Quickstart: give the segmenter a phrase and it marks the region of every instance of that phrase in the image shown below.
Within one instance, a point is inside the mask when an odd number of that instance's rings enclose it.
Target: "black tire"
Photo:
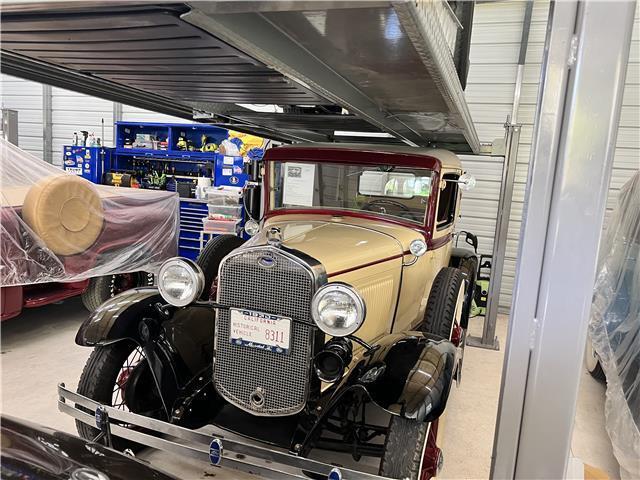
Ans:
[[[593,378],[599,382],[606,384],[606,376],[604,372],[600,361],[593,348],[590,337],[587,340],[587,345],[585,353],[585,366],[587,370]]]
[[[127,360],[138,347],[132,342],[122,341],[107,345],[95,347],[85,365],[78,384],[77,392],[82,395],[108,406],[113,406],[114,388],[124,365]],[[76,420],[77,431],[82,438],[93,440],[99,433],[98,429]],[[113,447],[118,450],[123,450],[127,448],[139,449],[140,445],[124,439],[113,437]],[[160,406],[160,398],[156,399]]]
[[[602,364],[598,361],[595,368],[589,372],[592,377],[598,381],[602,383],[606,383],[606,376],[602,368]]]
[[[391,478],[416,480],[420,478],[421,465],[426,445],[429,423],[421,422],[392,415],[389,426],[389,432],[385,440],[383,456],[380,464],[379,475]]]
[[[478,263],[477,257],[476,258],[474,255],[470,256],[459,257],[455,259],[452,259],[452,266],[457,268],[465,274],[466,285],[465,292],[465,300],[461,318],[461,327],[465,329],[468,327],[468,322],[475,294]]]
[[[83,304],[86,309],[91,312],[96,310],[107,300],[128,289],[144,286],[149,286],[153,285],[153,274],[149,274],[145,272],[135,272],[130,274],[121,274],[108,275],[91,278],[87,289],[82,293],[81,298]],[[127,275],[132,276],[132,280],[131,285],[126,288],[121,288],[118,286],[120,279]]]
[[[460,289],[464,287],[464,278],[461,270],[451,267],[445,267],[440,270],[434,280],[430,293],[424,316],[424,320],[421,326],[421,330],[427,333],[449,340],[451,336],[452,329],[456,314],[456,308]]]
[[[201,299],[207,300],[210,295],[212,285],[218,274],[218,268],[222,259],[227,255],[244,243],[243,239],[234,235],[220,235],[210,240],[201,252],[196,261],[204,273],[205,281],[203,292]]]

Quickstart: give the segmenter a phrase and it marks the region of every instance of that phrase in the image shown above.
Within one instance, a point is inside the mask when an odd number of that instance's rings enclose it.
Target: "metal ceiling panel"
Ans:
[[[149,90],[175,100],[235,103],[265,103],[272,94],[273,101],[287,103],[327,103],[324,99],[299,85],[291,83],[280,74],[211,35],[181,20],[179,14],[187,9],[181,8],[108,13],[72,12],[61,15],[38,16],[3,14],[1,36],[2,48],[11,52],[145,91]],[[224,89],[229,85],[236,87],[235,92]]]
[[[449,7],[446,1],[375,2],[219,2],[163,4],[116,2],[66,2],[2,5],[2,71],[7,73],[187,118],[209,119],[213,123],[230,122],[246,131],[272,132],[270,137],[286,140],[342,140],[334,135],[335,129],[358,132],[383,133],[376,141],[448,148],[461,152],[477,151],[480,146],[467,109],[451,50],[439,20]],[[282,114],[258,115],[235,104],[277,104],[285,107]],[[325,111],[296,108],[302,105],[326,105]]]

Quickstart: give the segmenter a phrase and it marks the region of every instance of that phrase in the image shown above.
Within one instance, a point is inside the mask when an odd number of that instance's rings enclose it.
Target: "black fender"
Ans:
[[[392,414],[422,422],[431,422],[437,419],[444,411],[455,374],[458,367],[457,349],[450,341],[432,337],[421,332],[399,332],[387,335],[372,345],[373,349],[366,353],[362,357],[339,382],[333,385],[321,396],[315,417],[310,422],[313,426],[303,429],[305,433],[302,443],[302,454],[308,453],[315,438],[321,433],[324,419],[330,417],[343,400],[346,394],[363,395],[379,407]]]
[[[456,355],[458,349],[448,340],[434,340],[419,332],[407,332],[388,335],[376,344],[374,351],[351,370],[346,380],[347,384],[362,386],[375,404],[392,414],[423,422],[430,422],[438,418],[444,411],[457,366]]]
[[[158,318],[158,313],[154,307],[156,303],[165,303],[159,293],[158,289],[154,287],[130,289],[107,300],[85,320],[78,330],[75,341],[79,346],[87,346],[106,345],[113,342],[128,339],[138,340],[139,336],[138,325],[143,318],[148,317]]]
[[[173,405],[186,385],[212,363],[214,324],[214,313],[212,309],[199,306],[180,308],[166,306],[156,287],[131,289],[106,301],[82,324],[76,336],[76,344],[83,346],[99,346],[125,340],[133,341],[142,347],[169,417]]]
[[[167,308],[156,287],[145,287],[126,291],[108,300],[89,316],[79,328],[75,340],[78,345],[85,346],[105,345],[113,342],[129,339],[141,344],[145,342],[140,333],[140,324],[142,320],[151,321],[162,328],[162,333],[171,347],[194,375],[211,363],[213,348],[214,322],[214,311],[200,306],[181,308]],[[164,307],[166,316],[160,314],[157,306]]]
[[[457,366],[457,349],[450,341],[432,338],[427,334],[420,332],[400,332],[387,335],[373,345],[373,349],[363,355],[344,377],[327,391],[323,399],[325,413],[337,405],[347,391],[359,390],[367,395],[371,401],[389,413],[423,422],[429,422],[438,418],[444,410]]]

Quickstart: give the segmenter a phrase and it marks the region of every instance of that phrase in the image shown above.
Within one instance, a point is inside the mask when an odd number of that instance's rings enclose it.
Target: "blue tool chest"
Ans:
[[[249,179],[242,156],[223,155],[216,151],[222,142],[229,139],[229,130],[205,124],[173,124],[138,122],[116,122],[115,148],[64,146],[64,168],[95,183],[119,184],[124,175],[128,182],[122,186],[133,186],[145,189],[159,189],[178,192],[180,196],[180,214],[179,255],[195,260],[209,239],[217,234],[204,232],[204,222],[210,216],[206,199],[194,198],[197,191],[198,179],[209,178],[211,186],[243,187]],[[216,231],[218,224],[214,218],[208,228]],[[236,226],[236,233],[241,230],[243,223],[241,219]],[[222,222],[230,230],[234,229],[231,224]],[[229,140],[239,146],[238,138]],[[105,172],[121,176],[104,176]]]
[[[63,147],[63,169],[68,172],[78,175],[94,183],[102,183],[103,173],[111,170],[111,157],[113,149],[105,147],[64,146]]]
[[[208,216],[207,202],[202,200],[180,199],[180,223],[179,246],[179,256],[186,257],[195,260],[206,243],[213,235],[203,232],[203,223],[202,219]]]

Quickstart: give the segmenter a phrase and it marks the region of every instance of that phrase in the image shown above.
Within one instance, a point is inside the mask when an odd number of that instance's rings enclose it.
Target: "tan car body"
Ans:
[[[336,214],[315,214],[310,207],[306,213],[278,214],[268,217],[260,232],[247,245],[263,244],[267,242],[267,232],[273,227],[280,228],[282,245],[303,252],[319,261],[325,268],[329,282],[344,282],[356,288],[365,301],[367,310],[365,322],[356,334],[366,342],[373,342],[387,334],[414,329],[422,320],[433,280],[440,269],[449,265],[451,251],[454,222],[439,230],[435,227],[428,244],[427,253],[417,259],[409,252],[409,245],[415,239],[425,239],[425,232],[419,228],[412,228],[387,221],[382,216],[378,221],[336,212]],[[459,158],[450,152],[442,150],[428,150],[428,155],[441,161],[440,179],[446,173],[462,174]],[[460,194],[458,189],[455,217],[459,214]]]

